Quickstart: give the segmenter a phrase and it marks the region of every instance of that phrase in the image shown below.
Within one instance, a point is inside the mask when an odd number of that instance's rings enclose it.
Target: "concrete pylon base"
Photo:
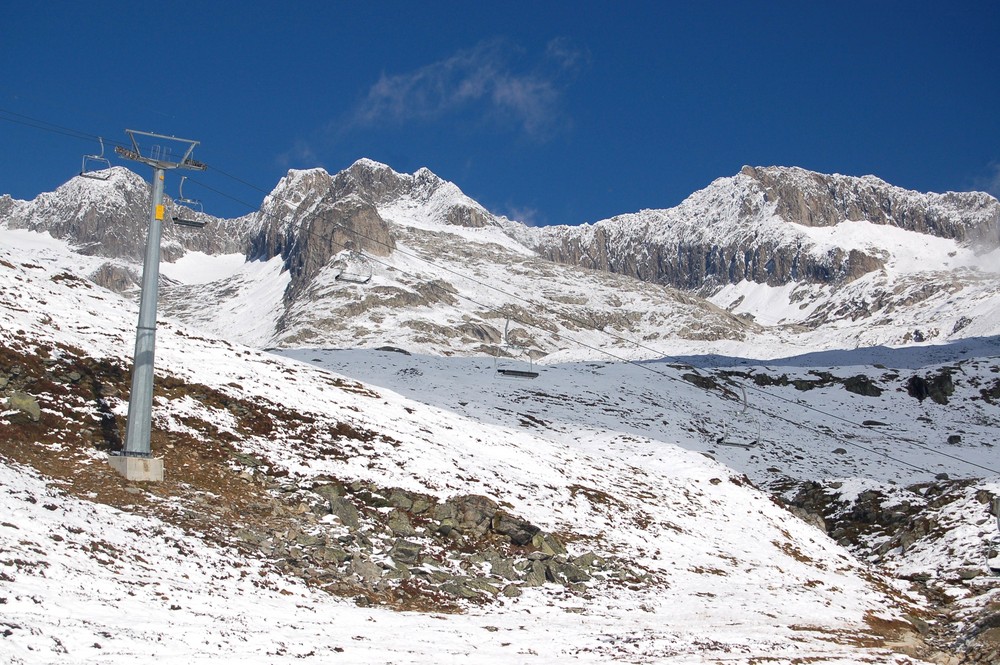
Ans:
[[[111,455],[108,459],[110,466],[129,481],[152,482],[162,482],[164,474],[163,458],[150,458],[115,455]]]

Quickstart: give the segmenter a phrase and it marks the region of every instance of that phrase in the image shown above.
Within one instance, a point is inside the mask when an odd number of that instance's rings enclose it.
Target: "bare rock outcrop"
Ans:
[[[994,198],[982,192],[951,192],[944,194],[918,194],[895,187],[873,176],[857,177],[819,174],[795,168],[761,167],[744,166],[740,173],[757,182],[769,200],[776,201],[776,214],[786,221],[806,226],[832,226],[847,221],[865,220],[875,224],[889,225],[938,237],[954,239],[964,243],[982,243],[992,246],[1000,245],[1000,206]]]
[[[103,264],[95,271],[90,275],[90,279],[98,285],[118,293],[124,293],[139,286],[140,280],[139,275],[125,267],[108,262]]]
[[[1000,247],[1000,203],[988,194],[976,192],[937,194],[922,194],[894,187],[876,178],[818,174],[797,168],[745,166],[735,177],[720,179],[672,209],[644,211],[577,227],[551,227],[534,231],[532,246],[549,260],[627,275],[647,281],[706,294],[728,284],[748,280],[775,286],[796,282],[843,284],[884,267],[887,256],[878,250],[840,247],[820,248],[804,228],[831,227],[853,220],[891,226],[986,249]]]
[[[52,192],[43,193],[31,201],[16,201],[7,196],[0,200],[0,221],[9,227],[49,233],[53,237],[70,241],[80,254],[141,262],[144,255],[150,212],[150,186],[141,176],[123,167],[115,167],[104,171],[108,179],[101,180],[76,176]],[[197,213],[209,225],[196,231],[175,226],[169,221],[178,209],[170,197],[165,195],[166,217],[163,227],[161,254],[163,261],[175,261],[189,251],[199,251],[210,254],[243,253],[246,246],[243,219],[223,220]],[[195,213],[185,210],[186,217]]]
[[[292,276],[291,293],[298,293],[339,253],[349,249],[374,256],[386,256],[396,247],[389,228],[372,202],[351,193],[337,194],[332,177],[321,168],[308,171],[291,171],[265,200],[256,217],[257,232],[250,242],[248,258],[252,260],[266,260],[280,255]]]

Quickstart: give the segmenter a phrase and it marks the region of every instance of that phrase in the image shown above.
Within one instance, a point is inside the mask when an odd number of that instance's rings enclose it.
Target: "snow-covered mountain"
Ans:
[[[423,169],[412,175],[399,174],[376,162],[361,160],[335,177],[320,169],[290,172],[263,201],[260,211],[236,220],[212,220],[216,236],[228,234],[229,245],[182,245],[175,229],[165,242],[173,247],[161,269],[168,280],[160,297],[165,313],[256,346],[398,346],[435,353],[505,352],[500,347],[524,346],[536,357],[568,349],[560,337],[581,333],[585,344],[614,347],[628,356],[657,354],[636,349],[634,344],[587,331],[593,326],[618,335],[637,330],[649,342],[669,336],[693,340],[743,339],[752,326],[704,301],[671,289],[546,261],[509,236],[510,221],[495,218],[456,187]],[[10,202],[5,227],[43,230],[78,245],[89,236],[135,275],[137,248],[100,243],[120,221],[93,203],[101,194],[78,194],[113,185],[76,178],[53,195],[30,202]],[[86,271],[103,285],[129,287],[132,281],[99,279],[107,270],[107,261],[91,260]],[[364,273],[365,285],[343,279],[351,271]],[[119,214],[146,219],[137,208]],[[513,321],[507,345],[502,338],[509,319]]]
[[[14,200],[8,195],[0,196],[0,219],[6,228],[21,228],[45,233],[70,242],[79,254],[141,262],[144,253],[146,224],[149,218],[150,186],[142,177],[125,167],[113,167],[96,173],[99,177],[75,177],[52,192],[43,193],[31,201]],[[199,234],[171,224],[164,224],[162,252],[164,261],[174,261],[191,250],[217,255],[241,250],[247,240],[238,233],[240,224],[202,215],[214,223]],[[164,196],[168,218],[176,214],[175,202],[168,196]],[[184,215],[199,217],[199,212],[186,210]]]
[[[794,282],[835,283],[854,280],[873,271],[891,268],[900,260],[895,249],[906,233],[955,242],[948,249],[968,250],[948,261],[938,247],[930,247],[922,259],[938,268],[991,264],[976,257],[1000,248],[1000,201],[982,192],[923,194],[894,187],[874,176],[858,177],[820,174],[797,168],[745,166],[737,176],[719,179],[672,209],[640,211],[591,224],[531,229],[530,242],[550,258],[707,293],[744,280],[778,286]]]
[[[548,261],[536,251],[545,233],[493,215],[426,169],[409,176],[365,159],[340,174],[292,170],[251,216],[211,223],[229,244],[175,245],[163,272],[152,449],[166,460],[167,482],[152,487],[125,483],[103,461],[123,432],[136,306],[128,283],[95,284],[103,265],[137,271],[133,250],[78,248],[119,234],[113,214],[133,198],[141,221],[149,212],[124,172],[100,184],[76,180],[30,203],[0,197],[0,448],[3,639],[0,651],[10,662],[132,662],[140,653],[179,663],[208,658],[270,663],[312,658],[358,662],[761,662],[994,662],[1000,650],[995,630],[1000,539],[990,503],[1000,492],[994,448],[1000,421],[996,278],[970,241],[991,243],[988,199],[981,224],[957,211],[947,238],[870,220],[807,228],[813,242],[874,256],[883,266],[850,279],[769,284],[744,279],[713,294],[716,305],[688,292],[622,275]],[[894,289],[864,316],[835,304],[874,293],[872,284]],[[928,274],[925,259],[941,251],[955,264]],[[536,380],[503,380],[502,368],[533,369]],[[761,230],[786,212],[775,203]],[[773,201],[791,196],[774,184]]]
[[[334,177],[321,169],[290,172],[263,201],[259,211],[235,220],[212,220],[209,233],[167,229],[164,273],[176,282],[162,294],[167,313],[258,346],[399,346],[435,353],[496,352],[508,318],[516,321],[516,336],[539,357],[577,346],[608,348],[631,358],[708,351],[728,353],[751,335],[773,355],[834,348],[945,341],[997,335],[1000,319],[991,315],[1000,305],[1000,203],[984,193],[919,194],[896,188],[873,177],[826,176],[797,169],[748,167],[734,177],[720,179],[673,209],[644,211],[578,227],[531,228],[494,215],[425,168],[407,176],[371,160],[361,160]],[[0,200],[0,224],[45,231],[118,262],[95,263],[90,273],[103,285],[128,289],[140,253],[144,184],[122,168],[107,183],[79,178],[31,202]],[[355,273],[370,281],[363,286],[343,278]],[[192,262],[192,251],[217,258]],[[582,335],[577,344],[564,342],[569,333]]]
[[[521,235],[525,243],[553,260],[614,272],[699,293],[728,310],[766,325],[801,326],[813,330],[835,326],[841,339],[858,345],[899,344],[913,338],[944,340],[959,337],[996,334],[996,301],[1000,258],[1000,202],[986,193],[923,194],[894,187],[877,178],[818,174],[794,167],[743,168],[736,176],[718,179],[674,208],[622,215],[590,225],[529,229]]]

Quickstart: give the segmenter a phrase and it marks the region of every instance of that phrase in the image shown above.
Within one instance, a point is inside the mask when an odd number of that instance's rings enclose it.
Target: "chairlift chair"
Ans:
[[[511,344],[508,337],[510,320],[508,319],[505,324],[503,339],[503,345],[494,357],[494,368],[496,373],[503,378],[522,379],[533,379],[539,377],[539,372],[535,369],[532,357],[527,348],[521,345]],[[501,359],[500,354],[501,350],[514,353]]]
[[[102,137],[98,137],[101,149],[99,154],[93,155],[83,155],[82,159],[81,168],[79,175],[87,178],[99,180],[108,180],[111,175],[109,171],[111,164],[109,160],[104,157],[104,146]]]
[[[735,418],[738,422],[755,426],[755,436],[752,441],[738,440],[730,436],[729,429],[729,419],[723,425],[723,433],[714,441],[718,445],[743,448],[747,449],[755,447],[760,443],[761,435],[760,422],[749,414],[745,387],[740,386],[742,394],[742,408]]]
[[[175,204],[181,204],[186,208],[199,215],[203,214],[203,206],[199,200],[185,198],[183,194],[183,184],[187,176],[181,176],[178,192],[178,196],[174,201]],[[181,217],[178,210],[178,214],[173,215],[172,220],[175,225],[193,228],[202,228],[207,225],[207,220],[198,219],[195,217]]]
[[[351,249],[345,261],[345,265],[335,277],[335,281],[340,281],[361,284],[366,284],[373,278],[373,267],[371,261],[359,251]]]

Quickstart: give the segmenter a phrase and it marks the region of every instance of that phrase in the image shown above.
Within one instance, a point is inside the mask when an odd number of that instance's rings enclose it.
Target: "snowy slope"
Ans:
[[[884,257],[884,268],[837,287],[800,281],[775,287],[746,280],[720,288],[709,300],[736,314],[745,314],[766,327],[804,325],[815,330],[814,336],[849,340],[859,346],[908,343],[919,330],[918,341],[944,341],[996,335],[998,322],[993,314],[1000,305],[1000,249],[988,251],[963,245],[953,239],[946,239],[858,220],[831,227],[797,229],[802,238],[817,252],[858,251]]]
[[[939,356],[884,352],[879,355],[851,352],[767,361],[716,357],[684,357],[675,362],[636,363],[590,362],[535,365],[541,376],[534,380],[510,380],[496,374],[497,362],[488,358],[441,358],[374,351],[309,349],[287,350],[280,353],[322,366],[480,421],[525,428],[545,438],[576,445],[594,432],[614,432],[616,437],[601,444],[604,451],[621,457],[655,455],[660,446],[679,446],[711,456],[764,487],[795,481],[862,476],[878,482],[906,485],[931,480],[941,472],[957,479],[997,474],[996,432],[1000,426],[1000,402],[983,400],[980,390],[1000,387],[1000,345],[995,341],[935,349]],[[935,376],[952,367],[955,390],[946,405],[909,396],[905,386],[912,376]],[[845,389],[845,379],[867,376],[882,395],[861,395]],[[695,367],[717,384],[707,389],[691,382]],[[749,448],[721,445],[717,439],[725,435],[727,442],[758,443]],[[526,368],[526,364],[500,360],[500,367]],[[740,385],[747,391],[746,411],[741,398]]]
[[[0,413],[8,521],[0,528],[3,596],[17,618],[0,646],[22,662],[125,662],[146,650],[182,662],[211,657],[274,660],[352,653],[353,662],[510,661],[671,662],[742,661],[907,662],[880,649],[896,637],[920,647],[894,593],[916,579],[926,595],[961,601],[940,623],[944,642],[987,626],[996,588],[983,549],[1000,546],[982,499],[997,493],[996,439],[1000,410],[996,257],[964,242],[861,220],[825,226],[767,226],[775,211],[762,197],[758,232],[824,252],[853,250],[881,257],[884,267],[837,286],[801,282],[775,286],[745,281],[725,287],[709,303],[667,288],[538,259],[508,220],[491,219],[456,188],[425,171],[406,177],[372,162],[344,175],[294,171],[286,185],[358,186],[351,178],[374,177],[373,205],[393,236],[394,252],[372,258],[372,280],[364,285],[341,282],[336,256],[296,291],[283,258],[247,262],[241,255],[183,252],[163,264],[155,446],[168,457],[168,482],[160,489],[126,487],[104,465],[104,451],[122,425],[136,305],[85,280],[106,263],[44,233],[0,228],[0,353],[4,396],[25,389],[41,402],[42,425],[33,425],[13,406]],[[421,516],[412,538],[433,561],[401,572],[395,540],[384,524],[397,510],[364,502],[365,492],[422,492],[439,503],[479,494],[566,542],[569,552],[555,563],[598,558],[612,563],[585,583],[502,581],[495,565],[446,544]],[[829,494],[821,511],[830,525],[851,518],[870,489],[913,506],[912,525],[846,541],[864,564],[751,487],[742,476],[790,501],[812,482]],[[369,543],[333,567],[278,541],[277,532],[334,542]],[[361,532],[350,531],[316,493],[330,483],[345,487],[363,514]],[[483,604],[442,594],[440,576],[458,576],[498,594]],[[724,182],[702,194],[705,214],[735,215],[740,204]],[[110,566],[115,551],[169,561],[161,583],[148,571]],[[265,202],[294,228],[311,197]],[[424,613],[396,613],[343,601],[343,596],[412,609],[419,598]],[[498,381],[503,366],[539,370],[534,381]],[[143,636],[120,616],[167,616]],[[349,630],[339,634],[306,617],[335,613]],[[159,643],[172,637],[196,646],[173,657]],[[183,604],[169,593],[129,595],[144,587],[183,589]],[[223,570],[236,566],[261,579],[229,582]],[[131,637],[109,660],[107,634]],[[317,369],[259,351],[271,345]],[[49,578],[82,588],[68,600]],[[210,563],[196,570],[171,547]],[[60,463],[49,467],[39,451],[60,453]],[[136,521],[121,534],[119,510]],[[254,505],[270,515],[253,524]],[[526,552],[504,552],[526,566]],[[396,631],[405,622],[421,639]],[[376,351],[387,344],[413,353]],[[458,603],[466,613],[440,615]]]
[[[360,662],[549,662],[571,658],[585,662],[702,662],[706,659],[831,662],[909,662],[884,647],[907,630],[898,602],[862,563],[718,463],[669,443],[594,425],[561,440],[526,428],[478,419],[386,389],[353,383],[329,372],[200,335],[173,321],[162,322],[158,342],[159,392],[154,413],[157,451],[167,457],[168,482],[156,487],[131,487],[112,476],[91,436],[108,417],[120,424],[127,403],[112,390],[99,400],[59,387],[70,367],[118,366],[129,354],[135,307],[75,275],[51,249],[31,255],[0,248],[0,277],[9,287],[0,292],[0,333],[5,354],[22,358],[18,372],[4,368],[10,382],[34,390],[43,416],[34,424],[10,409],[2,412],[4,437],[2,549],[5,635],[0,648],[10,662],[132,662],[141,654],[177,663],[202,659],[280,662],[312,657]],[[302,498],[322,479],[336,478],[422,492],[439,499],[472,493],[489,497],[550,532],[563,534],[571,555],[591,553],[645,573],[626,584],[595,578],[578,586],[547,583],[449,615],[361,607],[308,586],[282,562],[238,545],[235,529],[249,513],[197,526],[200,512],[220,510],[219,498],[197,490],[193,467],[216,455],[223,440],[239,455],[257,458],[284,483],[268,492]],[[238,419],[266,404],[272,427],[267,433],[241,432]],[[329,518],[305,522],[317,533],[344,534],[344,525]],[[394,544],[372,530],[373,561],[389,555]],[[493,397],[495,409],[521,410],[516,396],[503,392]],[[175,453],[191,437],[204,442],[185,459]],[[431,386],[447,382],[445,371],[427,363]],[[419,529],[412,537],[431,552],[437,541]],[[377,432],[375,439],[344,437],[343,431]],[[21,463],[52,459],[38,474]],[[263,492],[245,471],[244,489]],[[185,385],[203,386],[192,393],[176,392]],[[570,375],[555,390],[572,390]],[[438,566],[450,566],[446,549]]]

